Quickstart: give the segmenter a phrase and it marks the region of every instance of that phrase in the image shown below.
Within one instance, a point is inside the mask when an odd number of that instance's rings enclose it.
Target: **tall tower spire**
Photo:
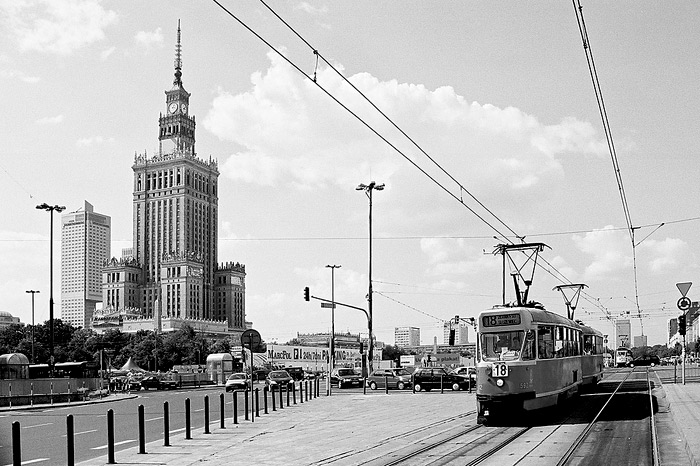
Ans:
[[[174,63],[175,71],[175,79],[173,83],[176,86],[182,86],[181,75],[182,77],[181,67],[182,69],[181,50],[181,37],[180,20],[178,19],[177,37],[177,41],[175,51],[175,59]]]

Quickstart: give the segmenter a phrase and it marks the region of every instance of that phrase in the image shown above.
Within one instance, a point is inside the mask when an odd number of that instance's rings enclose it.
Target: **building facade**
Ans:
[[[444,336],[443,343],[448,345],[449,341],[450,330],[455,330],[455,338],[454,345],[464,345],[468,344],[468,330],[469,326],[465,323],[461,322],[457,325],[448,321],[443,324],[443,330]]]
[[[631,322],[627,319],[620,319],[615,321],[615,341],[616,347],[623,347],[630,348],[632,343],[631,338]]]
[[[159,150],[155,155],[135,154],[133,166],[133,242],[131,250],[119,260],[111,259],[104,268],[102,292],[105,304],[96,327],[108,328],[118,325],[126,331],[136,331],[141,329],[174,330],[186,324],[212,336],[238,334],[245,330],[245,266],[235,262],[218,263],[218,165],[216,161],[199,159],[195,150],[195,117],[189,113],[190,94],[185,90],[182,79],[180,29],[178,24],[174,79],[172,88],[165,91],[165,111],[159,115]]]
[[[61,319],[77,327],[90,328],[93,315],[97,306],[102,300],[102,268],[105,261],[110,257],[111,231],[111,220],[109,216],[97,213],[89,202],[85,201],[83,207],[77,211],[63,214],[61,220]]]
[[[395,345],[400,347],[415,346],[420,346],[420,328],[414,327],[395,327]]]

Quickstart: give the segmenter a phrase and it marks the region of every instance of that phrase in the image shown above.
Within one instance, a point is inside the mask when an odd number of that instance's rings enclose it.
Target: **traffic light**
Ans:
[[[458,323],[460,322],[459,315],[455,315],[455,318],[454,319],[456,324],[460,324]]]
[[[305,287],[304,290],[304,300],[306,301],[310,301],[310,292],[309,287]]]
[[[450,329],[449,334],[449,344],[450,346],[454,346],[455,342],[455,329]]]
[[[364,346],[362,341],[360,341],[359,344],[359,351],[361,354],[365,351],[362,350],[364,350]]]
[[[687,315],[683,314],[679,316],[678,317],[678,331],[680,335],[686,335],[686,316]]]

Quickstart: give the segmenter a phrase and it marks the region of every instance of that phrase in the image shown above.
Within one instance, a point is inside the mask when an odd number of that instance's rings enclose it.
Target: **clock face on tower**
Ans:
[[[169,113],[171,113],[171,114],[176,112],[178,108],[178,104],[174,102],[170,104],[168,108],[169,109]]]
[[[182,105],[181,103],[181,110],[183,113],[187,113],[187,104],[183,103]]]

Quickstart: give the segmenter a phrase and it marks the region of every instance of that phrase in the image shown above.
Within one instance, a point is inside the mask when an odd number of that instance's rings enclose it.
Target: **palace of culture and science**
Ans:
[[[91,327],[99,333],[115,327],[127,333],[142,330],[172,331],[187,325],[208,336],[235,336],[245,331],[245,265],[231,262],[219,264],[217,260],[218,190],[218,165],[216,161],[199,159],[195,150],[195,117],[189,114],[189,94],[184,88],[182,79],[180,30],[178,26],[173,87],[165,92],[165,113],[159,116],[159,150],[155,155],[135,154],[133,166],[133,242],[131,252],[107,261],[102,268],[102,309],[94,312]]]

